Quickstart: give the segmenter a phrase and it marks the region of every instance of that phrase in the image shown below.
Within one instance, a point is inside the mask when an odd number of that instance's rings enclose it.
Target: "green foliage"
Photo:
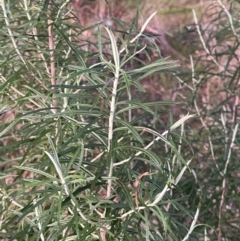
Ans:
[[[74,17],[73,13],[69,12],[64,1],[51,5],[49,0],[42,3],[34,1],[17,1],[6,5],[2,0],[1,37],[1,83],[1,97],[4,104],[1,108],[5,111],[15,109],[18,113],[10,122],[3,118],[1,126],[2,155],[1,200],[1,239],[14,240],[149,240],[178,240],[194,234],[195,219],[190,230],[179,222],[177,216],[193,218],[194,213],[185,209],[184,202],[188,196],[182,196],[177,184],[185,173],[190,171],[189,165],[194,154],[185,159],[180,143],[187,145],[184,132],[178,133],[177,128],[194,115],[187,115],[176,122],[163,126],[159,117],[162,106],[169,108],[178,103],[170,102],[141,103],[132,97],[133,89],[144,90],[140,83],[141,79],[154,73],[167,72],[177,63],[160,57],[148,64],[142,61],[142,65],[135,69],[131,68],[132,63],[138,60],[138,54],[147,47],[140,44],[138,40],[154,14],[149,17],[138,35],[133,26],[137,19],[131,24],[126,24],[117,31],[123,33],[122,37],[102,25],[94,26],[90,30],[95,33],[99,43],[81,39],[82,32],[88,31],[73,23]],[[152,119],[153,124],[143,126],[139,123],[147,117]],[[164,130],[161,134],[155,127],[156,123],[160,124]],[[76,44],[75,39],[80,39],[80,43]]]
[[[239,77],[239,32],[237,2],[225,6],[221,1],[209,6],[205,14],[211,23],[200,24],[193,11],[195,24],[191,32],[194,36],[194,45],[183,53],[185,59],[190,55],[190,71],[168,58],[162,58],[159,46],[143,32],[154,16],[155,12],[144,22],[142,28],[138,30],[139,14],[129,23],[113,17],[114,27],[108,29],[101,23],[88,27],[80,26],[74,12],[68,7],[69,1],[21,1],[1,1],[0,64],[0,154],[1,165],[0,214],[0,240],[124,240],[184,240],[238,240],[239,220],[239,164]],[[175,101],[165,100],[151,102],[142,100],[145,93],[141,81],[160,77],[167,74],[161,84],[168,88],[173,84],[167,79],[169,75],[180,83]],[[191,114],[178,116],[176,110],[187,109]],[[178,28],[178,37],[188,38],[187,32],[180,33]],[[173,35],[172,45],[179,42]]]

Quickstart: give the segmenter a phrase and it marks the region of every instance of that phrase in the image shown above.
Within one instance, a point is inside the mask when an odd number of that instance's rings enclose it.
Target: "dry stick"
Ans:
[[[234,35],[238,40],[239,42],[240,40],[239,35],[237,34],[233,25],[233,20],[231,15],[224,4],[223,4],[221,0],[216,0],[218,4],[222,7],[227,16],[228,17],[231,29]]]
[[[232,77],[233,75],[226,70],[221,66],[211,54],[206,45],[200,30],[198,21],[196,15],[195,11],[193,10],[192,9],[193,13],[194,19],[196,26],[198,34],[204,49],[206,52],[210,57],[214,63],[218,66],[220,71],[224,71],[224,70]],[[223,8],[227,15],[229,20],[232,31],[235,37],[239,40],[239,37],[236,32],[234,28],[232,18],[229,12],[220,0],[216,0],[221,7]],[[236,96],[235,101],[235,107],[239,102],[239,98],[240,97]],[[232,118],[233,123],[236,115],[236,107],[234,113],[234,114]],[[209,138],[209,140],[211,149],[212,152],[212,143]],[[209,132],[208,128],[205,123],[204,126],[207,130]],[[202,123],[203,123],[203,119],[201,118]],[[212,153],[213,155],[213,152]],[[214,158],[214,155],[213,156]],[[222,173],[221,174],[222,176]]]
[[[200,29],[199,24],[197,19],[196,14],[194,10],[191,11],[193,11],[193,15],[197,30],[199,37],[203,47],[206,52],[210,57],[212,61],[216,64],[220,71],[224,71],[224,67],[221,66],[211,54],[209,50],[206,45],[201,32]],[[210,131],[207,125],[203,119],[200,114],[200,111],[197,104],[196,100],[194,100],[194,105],[197,112],[200,117],[201,122],[204,127],[207,131],[209,134],[210,132]],[[208,135],[208,138],[211,152],[213,159],[215,162],[215,164],[221,175],[223,175],[223,173],[221,172],[219,167],[217,163],[216,164],[215,156],[214,154],[212,141],[210,135]],[[227,73],[232,76],[231,73],[230,73],[226,70]],[[193,64],[191,60],[192,70],[193,68]]]
[[[224,202],[225,188],[225,177],[223,172],[222,176],[223,175],[222,189],[222,193],[220,201],[219,209],[218,214],[218,240],[222,240],[221,224],[222,214],[222,207]],[[226,114],[222,113],[221,114],[221,120],[223,128],[225,139],[225,149],[229,148],[228,147],[228,143],[229,137],[228,139],[228,134],[226,126]],[[223,111],[225,112],[226,110],[223,105]]]
[[[224,69],[217,61],[212,55],[209,50],[206,46],[205,42],[202,35],[199,25],[198,20],[196,16],[196,12],[193,10],[192,9],[194,19],[196,26],[197,31],[202,44],[204,49],[214,63],[218,66],[220,71],[224,71]]]
[[[49,44],[50,60],[50,64],[51,80],[51,84],[54,85],[56,84],[55,75],[55,67],[54,50],[54,42],[53,38],[52,27],[53,21],[50,19],[48,19],[48,34]]]
[[[230,148],[228,154],[227,159],[225,165],[224,171],[223,173],[219,173],[223,176],[222,187],[222,192],[218,216],[219,221],[218,224],[218,241],[222,240],[221,224],[222,216],[222,208],[224,203],[226,188],[226,174],[228,165],[230,161],[231,153],[234,143],[238,127],[238,123],[234,129],[233,135]],[[215,59],[210,53],[210,52],[207,48],[202,36],[197,19],[195,11],[193,10],[194,19],[196,24],[197,30],[198,33],[203,46],[205,50],[212,60],[219,68],[222,72],[224,69]],[[234,28],[232,18],[229,12],[220,0],[217,0],[218,4],[223,8],[227,15],[229,20],[232,31],[235,37],[239,40],[239,37],[236,32]],[[200,118],[207,131],[209,131],[209,130],[202,118]],[[213,150],[212,146],[212,142],[209,136],[209,141],[211,149],[211,151]],[[240,97],[236,97],[235,102],[236,103],[238,103]],[[198,108],[197,107],[196,101],[194,101],[195,107],[198,112],[199,112]],[[225,124],[223,121],[223,117],[222,119],[223,125],[225,128]],[[232,76],[227,70],[226,72]],[[234,111],[234,115],[236,114]],[[213,158],[214,156],[212,152]],[[218,168],[217,164],[216,165]]]
[[[212,61],[216,64],[220,71],[224,71],[230,75],[231,76],[233,76],[229,71],[225,70],[226,69],[217,62],[217,61],[210,52],[206,45],[201,32],[196,14],[194,10],[192,10],[195,24],[196,24],[197,33],[198,33],[200,40],[204,49],[209,56]]]
[[[236,119],[237,121],[237,112],[238,114],[237,110],[239,109],[237,109],[239,105],[240,99],[238,95],[235,97],[234,110],[234,112],[232,118],[232,120],[233,124]]]
[[[240,38],[238,34],[237,34],[233,25],[233,20],[231,15],[224,4],[223,4],[221,0],[216,0],[219,5],[223,8],[229,20],[230,26],[232,31],[234,35],[237,39],[239,42],[240,40]],[[237,96],[236,95],[235,100],[234,106],[236,107],[239,103],[239,96]],[[237,111],[235,107],[234,113],[232,117],[232,122],[234,122],[237,113],[235,112]]]
[[[212,157],[215,162],[215,164],[221,175],[223,175],[222,174],[218,165],[216,162],[215,156],[213,148],[212,140],[210,136],[210,131],[207,125],[202,117],[197,103],[196,98],[194,100],[194,106],[196,110],[201,122],[203,126],[206,130],[208,133],[208,140],[211,152]],[[190,89],[194,92],[196,92],[196,86],[195,81],[196,81],[195,77],[195,73],[193,61],[192,56],[190,56],[191,67],[192,73],[192,78],[193,88]],[[196,82],[199,84],[201,80],[200,80]]]
[[[236,137],[237,132],[238,128],[238,124],[234,127],[232,138],[230,146],[228,153],[227,159],[225,164],[224,173],[223,171],[224,177],[222,183],[222,192],[221,199],[219,207],[218,220],[219,218],[218,227],[218,241],[221,241],[222,239],[221,225],[222,217],[222,210],[225,198],[226,188],[226,174],[227,170],[230,160],[232,151]],[[222,124],[225,125],[225,123]]]

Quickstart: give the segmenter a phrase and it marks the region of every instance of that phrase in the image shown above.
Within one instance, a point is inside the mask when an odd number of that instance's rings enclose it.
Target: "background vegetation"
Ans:
[[[239,218],[239,126],[239,3],[234,1],[182,1],[182,8],[177,1],[130,2],[102,1],[25,1],[2,1],[0,16],[0,53],[0,82],[0,151],[1,155],[0,240],[199,240],[238,240],[240,227]]]

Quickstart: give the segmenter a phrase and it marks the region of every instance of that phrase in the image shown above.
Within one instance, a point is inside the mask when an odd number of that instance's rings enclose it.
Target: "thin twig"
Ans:
[[[226,7],[222,2],[221,0],[216,0],[218,4],[222,7],[227,16],[228,17],[231,29],[234,35],[238,40],[239,41],[240,41],[239,36],[236,32],[234,27],[233,25],[233,21],[232,17],[230,13]]]
[[[51,81],[51,85],[56,85],[55,74],[55,66],[54,49],[55,49],[54,44],[52,28],[53,21],[50,19],[48,19],[48,33],[49,45],[50,61],[50,67]]]
[[[234,128],[232,137],[231,142],[231,144],[230,144],[228,153],[227,158],[224,169],[223,173],[222,188],[222,192],[221,199],[219,207],[218,218],[218,241],[221,241],[222,239],[221,225],[222,221],[222,210],[225,199],[226,187],[226,175],[228,166],[230,162],[231,157],[232,149],[233,148],[237,133],[238,127],[238,123]],[[225,125],[224,121],[223,124],[224,125]]]
[[[211,59],[218,67],[220,71],[224,71],[224,69],[216,60],[212,55],[206,45],[201,32],[199,25],[198,20],[196,16],[196,14],[194,10],[191,11],[193,11],[193,15],[196,26],[197,31],[202,44],[204,49]]]

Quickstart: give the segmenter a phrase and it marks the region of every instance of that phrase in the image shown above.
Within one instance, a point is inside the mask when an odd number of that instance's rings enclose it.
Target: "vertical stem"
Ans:
[[[50,60],[50,71],[51,85],[56,85],[55,70],[55,66],[54,49],[55,49],[54,42],[52,27],[53,21],[50,19],[48,19],[48,36],[49,44]],[[53,104],[55,108],[57,105],[57,101],[55,100],[53,100]],[[56,113],[56,109],[53,109],[53,113]]]
[[[56,84],[55,75],[55,67],[54,50],[54,43],[52,29],[52,25],[53,21],[50,19],[48,19],[48,34],[49,44],[50,60],[50,68],[51,80],[51,84],[54,85]]]
[[[116,100],[118,83],[119,79],[120,67],[120,61],[119,54],[115,38],[112,32],[107,28],[105,28],[108,33],[109,37],[110,37],[112,50],[114,62],[115,64],[115,76],[113,84],[112,97],[110,107],[109,123],[108,138],[108,153],[111,155],[112,145],[113,133],[113,125],[115,114]],[[113,157],[111,156],[110,159],[109,171],[108,176],[107,196],[108,199],[111,196],[112,180],[111,178],[113,173]]]
[[[222,223],[222,210],[225,199],[226,189],[226,174],[229,163],[231,158],[232,148],[233,148],[237,133],[238,128],[238,124],[237,124],[234,129],[233,132],[231,143],[229,147],[227,158],[224,169],[223,174],[222,189],[222,193],[219,207],[218,218],[218,241],[221,241],[222,239],[221,225]],[[222,124],[225,125],[225,123]]]
[[[117,93],[117,89],[119,77],[119,70],[120,69],[116,68],[115,75],[115,77],[113,85],[112,97],[110,109],[109,123],[108,142],[108,150],[109,154],[111,152],[113,135],[113,125],[115,114],[116,97]],[[111,192],[112,182],[111,178],[113,173],[113,157],[111,157],[110,161],[109,172],[108,177],[109,177],[108,181],[107,194],[107,198],[111,196]]]

